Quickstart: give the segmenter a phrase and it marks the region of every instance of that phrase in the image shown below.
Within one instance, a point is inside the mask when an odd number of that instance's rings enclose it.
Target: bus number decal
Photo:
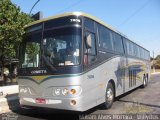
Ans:
[[[79,23],[81,22],[80,19],[70,19],[70,22],[74,22]]]

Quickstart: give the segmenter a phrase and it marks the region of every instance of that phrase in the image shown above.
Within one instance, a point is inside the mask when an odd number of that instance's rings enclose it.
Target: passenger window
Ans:
[[[131,42],[129,42],[129,49],[130,53],[128,54],[133,55],[133,43]]]
[[[98,28],[99,37],[100,47],[105,49],[112,50],[112,46],[111,37],[111,33],[107,28],[100,26]]]
[[[137,57],[141,58],[140,57],[140,48],[141,47],[137,46],[137,52],[138,50],[137,55]]]
[[[132,44],[134,45],[134,56],[138,57],[138,49],[136,44]]]
[[[147,50],[146,52],[147,56],[147,60],[150,60],[150,54]]]
[[[134,55],[133,52],[134,52],[133,47],[133,43],[128,40],[126,40],[127,52],[128,55]]]
[[[122,37],[119,35],[115,33],[112,34],[113,36],[114,50],[119,53],[124,53],[123,42],[122,41]]]
[[[143,57],[143,50],[144,49],[140,48],[140,55],[142,59]]]

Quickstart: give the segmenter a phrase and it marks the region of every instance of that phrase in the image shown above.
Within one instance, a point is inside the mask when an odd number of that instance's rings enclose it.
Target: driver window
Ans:
[[[90,44],[86,42],[88,41],[86,40],[85,51],[85,56],[83,57],[88,57],[84,59],[87,59],[87,63],[90,64],[94,62],[96,58],[96,45],[95,41],[96,43],[95,34],[90,32],[86,32],[86,38],[87,39],[87,36],[91,35],[90,36],[91,41],[90,42],[91,42],[89,47],[88,44]]]

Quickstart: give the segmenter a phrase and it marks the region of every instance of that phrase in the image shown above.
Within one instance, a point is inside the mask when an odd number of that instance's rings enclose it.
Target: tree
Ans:
[[[30,16],[20,11],[20,8],[15,5],[9,0],[0,0],[0,68],[1,74],[0,76],[4,75],[4,84],[6,80],[5,74],[2,74],[5,72],[5,68],[4,68],[6,61],[5,61],[6,59],[4,58],[15,58],[16,56],[16,52],[18,51],[19,45],[22,39],[22,37],[24,33],[24,26],[30,22],[33,21]]]
[[[160,68],[160,55],[157,55],[155,64],[156,68]]]
[[[156,60],[160,60],[160,55],[157,55]]]
[[[22,39],[22,35],[24,34],[24,26],[30,22],[33,21],[30,16],[20,11],[20,8],[15,5],[9,0],[0,0],[0,51],[1,61],[4,58],[11,58],[16,57],[16,51]]]

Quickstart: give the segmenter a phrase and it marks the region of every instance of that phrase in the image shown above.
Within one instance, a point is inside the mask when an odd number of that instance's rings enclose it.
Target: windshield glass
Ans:
[[[43,61],[46,61],[53,66],[62,66],[75,65],[79,65],[80,63],[80,57],[81,39],[81,29],[76,27],[67,27],[69,28],[65,28],[50,30],[48,30],[44,32],[43,44],[44,50],[44,57],[41,57],[46,59]]]
[[[23,68],[38,67],[40,66],[39,61],[40,63],[40,44],[42,35],[41,34],[43,33],[36,33],[34,34],[26,35],[24,39],[24,41],[22,45],[19,47],[21,47],[20,52],[20,59],[21,67]]]

